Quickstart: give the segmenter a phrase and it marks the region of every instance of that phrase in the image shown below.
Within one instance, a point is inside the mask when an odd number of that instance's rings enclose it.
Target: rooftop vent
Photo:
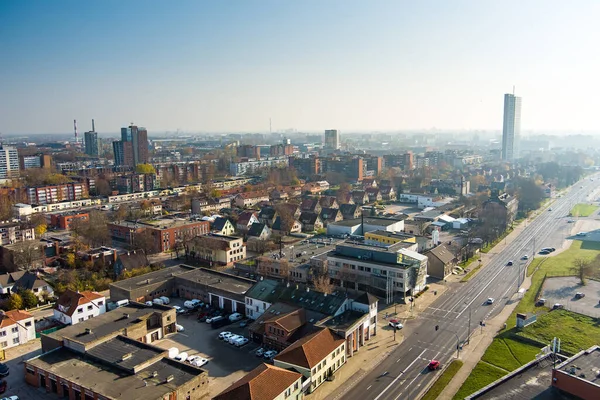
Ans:
[[[89,328],[85,328],[85,333],[88,334],[92,334],[92,330]]]
[[[152,373],[152,377],[154,377],[154,378],[158,376],[158,372],[157,371],[153,371]]]
[[[121,360],[124,361],[128,359],[132,358],[132,353],[127,353],[122,355]]]
[[[128,317],[129,319],[129,314],[128,313],[124,313],[123,316],[123,318],[127,319]]]
[[[174,377],[174,375],[169,375],[166,379],[166,383],[170,383],[169,382],[173,381]]]

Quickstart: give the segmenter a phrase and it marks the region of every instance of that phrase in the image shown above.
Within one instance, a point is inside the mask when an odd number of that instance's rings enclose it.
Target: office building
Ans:
[[[92,131],[84,132],[85,148],[85,154],[96,157],[99,155],[99,147],[98,136],[97,132]]]
[[[502,159],[505,161],[514,161],[519,155],[519,144],[521,125],[521,98],[517,97],[513,94],[505,94],[504,99],[503,137],[502,142]]]
[[[337,130],[325,130],[325,143],[324,148],[328,150],[336,150],[340,148],[340,144],[339,133]]]
[[[115,165],[119,166],[122,165],[130,166],[134,168],[139,164],[145,164],[149,162],[148,149],[147,129],[145,128],[132,125],[125,128],[121,128],[121,140],[113,142],[113,148],[115,159]]]
[[[52,164],[52,159],[51,155],[39,153],[38,154],[28,155],[19,155],[19,165],[21,170],[29,169],[34,168],[51,168]]]
[[[0,145],[0,179],[8,179],[19,176],[19,160],[18,153],[17,149],[13,147],[5,146]]]

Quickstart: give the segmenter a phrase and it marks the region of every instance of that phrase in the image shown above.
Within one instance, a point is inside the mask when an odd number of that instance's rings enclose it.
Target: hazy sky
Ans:
[[[180,128],[185,131],[268,131],[271,116],[274,130],[289,128],[318,131],[330,128],[345,130],[391,130],[421,128],[476,129],[501,129],[503,94],[513,89],[523,97],[522,129],[546,130],[599,131],[600,55],[600,1],[511,1],[447,1],[352,1],[348,0],[212,1],[122,1],[0,0],[0,133],[71,132],[73,119],[78,119],[80,132],[87,130],[93,117],[99,132],[114,132],[132,121],[148,128],[150,133]]]

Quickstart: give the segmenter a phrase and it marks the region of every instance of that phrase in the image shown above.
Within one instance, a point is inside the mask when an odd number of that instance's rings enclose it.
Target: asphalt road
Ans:
[[[409,320],[405,325],[405,341],[373,370],[352,386],[350,390],[336,397],[346,400],[384,400],[417,399],[437,372],[428,372],[427,366],[431,359],[437,359],[443,364],[452,360],[457,355],[457,342],[465,342],[469,332],[480,329],[479,322],[484,321],[498,314],[517,290],[529,262],[520,259],[526,253],[530,258],[543,247],[557,247],[565,238],[567,226],[566,217],[575,203],[588,200],[588,196],[597,188],[597,184],[588,178],[574,185],[569,191],[551,204],[552,212],[545,208],[541,214],[524,228],[521,234],[506,246],[503,251],[493,256],[490,261],[474,278],[447,291],[413,320]],[[494,304],[489,305],[485,303],[489,297],[495,298]],[[515,263],[511,266],[506,265],[509,260]],[[435,330],[435,325],[439,326],[439,330]]]

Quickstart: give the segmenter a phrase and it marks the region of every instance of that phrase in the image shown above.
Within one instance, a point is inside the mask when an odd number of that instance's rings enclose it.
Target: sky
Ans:
[[[322,131],[329,128],[344,131],[390,131],[420,129],[501,130],[503,95],[515,91],[522,99],[522,129],[536,131],[599,132],[600,57],[599,0],[407,1],[302,0],[180,1],[133,0],[74,1],[0,0],[0,131],[4,134],[43,133],[66,133],[72,131],[73,120],[77,118],[80,132],[91,129],[92,117],[99,132],[115,132],[131,123],[147,127],[149,133],[179,130],[186,132],[268,132],[271,117],[273,130]]]

